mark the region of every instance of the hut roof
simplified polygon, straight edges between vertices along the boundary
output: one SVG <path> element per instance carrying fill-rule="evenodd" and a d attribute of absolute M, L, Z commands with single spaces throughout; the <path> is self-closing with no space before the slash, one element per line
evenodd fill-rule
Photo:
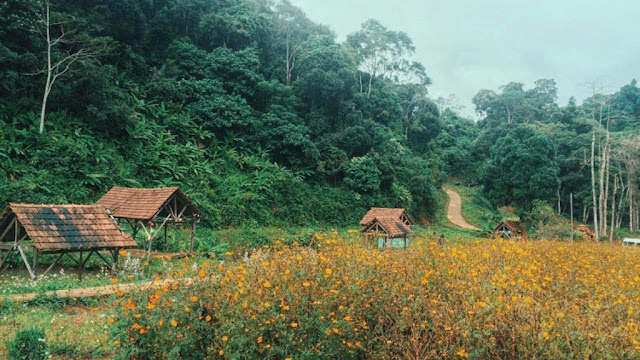
<path fill-rule="evenodd" d="M 176 193 L 181 204 L 187 205 L 186 215 L 193 215 L 200 214 L 197 208 L 192 202 L 178 187 L 160 188 L 134 188 L 114 187 L 95 203 L 108 209 L 114 217 L 141 220 L 149 220 L 158 214 L 167 201 Z"/>
<path fill-rule="evenodd" d="M 410 219 L 406 213 L 406 210 L 403 208 L 381 208 L 373 207 L 368 211 L 360 221 L 360 225 L 364 226 L 368 224 L 373 221 L 376 217 L 379 218 L 394 218 L 399 219 L 403 214 L 409 219 Z"/>
<path fill-rule="evenodd" d="M 35 249 L 54 250 L 103 249 L 111 248 L 132 247 L 138 246 L 131 236 L 122 232 L 115 221 L 111 218 L 103 207 L 94 205 L 50 205 L 16 204 L 11 203 L 0 215 L 0 224 L 3 230 L 12 223 L 14 216 L 22 227 L 19 236 L 25 233 L 32 241 Z M 15 234 L 15 229 L 9 229 L 1 241 L 13 241 Z"/>
<path fill-rule="evenodd" d="M 510 228 L 512 231 L 519 232 L 523 232 L 523 229 L 518 221 L 508 220 L 504 221 L 503 221 L 499 224 L 498 224 L 494 230 L 495 231 L 503 224 Z"/>
<path fill-rule="evenodd" d="M 410 226 L 406 224 L 397 217 L 376 217 L 363 227 L 362 231 L 365 232 L 370 231 L 377 224 L 385 230 L 389 236 L 393 237 L 398 236 L 402 236 L 413 233 Z"/>

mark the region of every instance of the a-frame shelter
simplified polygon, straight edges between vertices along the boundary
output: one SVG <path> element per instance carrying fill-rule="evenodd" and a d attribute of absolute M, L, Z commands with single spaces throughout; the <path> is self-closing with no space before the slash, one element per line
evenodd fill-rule
<path fill-rule="evenodd" d="M 164 228 L 164 237 L 165 249 L 167 242 L 167 228 L 169 224 L 187 226 L 190 230 L 190 239 L 189 252 L 193 253 L 196 225 L 200 219 L 200 213 L 198 209 L 188 196 L 178 187 L 158 188 L 135 188 L 113 187 L 101 198 L 95 204 L 106 208 L 113 217 L 126 223 L 131 226 L 134 238 L 139 231 L 143 230 L 146 236 L 145 248 L 148 252 L 146 257 L 150 260 L 153 241 Z"/>
<path fill-rule="evenodd" d="M 105 209 L 99 206 L 91 205 L 52 205 L 18 204 L 12 203 L 0 213 L 0 273 L 4 272 L 9 266 L 9 261 L 12 256 L 20 255 L 32 279 L 37 277 L 39 255 L 58 254 L 53 262 L 42 275 L 46 275 L 59 261 L 65 254 L 80 267 L 79 275 L 81 279 L 85 264 L 94 253 L 109 266 L 117 267 L 118 252 L 122 249 L 136 246 L 135 242 L 130 235 L 122 232 L 114 219 L 110 217 Z M 113 259 L 109 261 L 99 252 L 106 251 L 110 252 Z M 32 261 L 28 260 L 28 252 L 32 253 Z M 73 253 L 77 254 L 77 259 L 70 255 Z"/>

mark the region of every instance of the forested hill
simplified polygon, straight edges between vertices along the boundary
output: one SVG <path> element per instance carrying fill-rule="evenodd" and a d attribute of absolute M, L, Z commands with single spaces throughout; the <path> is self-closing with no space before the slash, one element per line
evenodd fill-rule
<path fill-rule="evenodd" d="M 555 204 L 559 193 L 563 205 L 570 191 L 578 194 L 576 209 L 588 206 L 590 177 L 582 153 L 591 151 L 592 134 L 597 134 L 600 150 L 608 122 L 617 143 L 637 149 L 640 91 L 634 82 L 612 95 L 596 95 L 582 104 L 558 105 L 554 80 L 541 80 L 529 91 L 520 84 L 507 84 L 500 92 L 482 91 L 473 99 L 483 119 L 477 124 L 458 115 L 446 100 L 430 100 L 427 89 L 431 82 L 425 67 L 410 60 L 415 48 L 404 32 L 389 29 L 372 19 L 340 44 L 329 28 L 311 22 L 305 14 L 285 1 L 255 0 L 52 0 L 48 27 L 45 2 L 38 0 L 14 0 L 0 3 L 0 202 L 91 203 L 112 186 L 180 186 L 200 205 L 209 225 L 352 223 L 371 205 L 407 207 L 417 219 L 435 212 L 435 189 L 451 176 L 482 185 L 494 205 L 521 204 L 536 198 Z M 39 131 L 44 94 L 48 94 L 42 135 Z M 626 184 L 636 170 L 626 171 L 620 164 L 620 175 Z M 535 179 L 533 186 L 523 183 L 524 179 Z M 49 47 L 52 61 L 46 64 Z"/>

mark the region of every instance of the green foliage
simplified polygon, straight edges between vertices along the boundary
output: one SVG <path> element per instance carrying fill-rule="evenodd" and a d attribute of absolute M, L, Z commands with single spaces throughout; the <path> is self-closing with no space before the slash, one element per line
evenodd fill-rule
<path fill-rule="evenodd" d="M 379 190 L 381 182 L 380 178 L 381 172 L 376 165 L 375 161 L 369 156 L 364 156 L 366 157 L 353 158 L 349 167 L 347 170 L 347 174 L 345 178 L 345 184 L 355 191 L 362 193 L 373 193 Z"/>
<path fill-rule="evenodd" d="M 43 62 L 43 44 L 36 32 L 25 31 L 34 20 L 35 3 L 9 4 L 0 7 L 0 20 L 5 24 L 0 31 L 0 78 L 4 80 L 0 92 L 0 202 L 91 203 L 112 186 L 180 186 L 200 207 L 206 225 L 214 228 L 260 224 L 305 224 L 328 223 L 341 225 L 355 222 L 370 206 L 398 205 L 424 214 L 434 209 L 432 166 L 425 159 L 439 128 L 438 112 L 427 98 L 428 77 L 421 64 L 407 62 L 414 47 L 406 34 L 375 25 L 367 36 L 374 36 L 379 29 L 386 35 L 376 43 L 380 50 L 394 49 L 386 68 L 392 72 L 368 75 L 377 90 L 366 95 L 360 85 L 364 55 L 347 44 L 340 44 L 326 27 L 315 24 L 287 1 L 272 7 L 258 0 L 186 0 L 143 4 L 122 0 L 102 4 L 73 1 L 52 3 L 56 17 L 71 19 L 80 25 L 76 34 L 88 42 L 108 42 L 110 54 L 82 64 L 55 86 L 50 96 L 46 133 L 38 136 L 35 126 L 38 120 L 44 79 L 38 75 L 25 82 L 20 74 L 39 71 Z M 286 74 L 285 61 L 287 46 L 289 51 L 290 74 Z M 219 244 L 197 245 L 211 252 Z"/>
<path fill-rule="evenodd" d="M 548 203 L 538 200 L 534 200 L 531 210 L 525 215 L 524 219 L 528 225 L 528 229 L 532 229 L 531 235 L 541 239 L 566 239 L 570 237 L 571 233 L 571 227 L 568 221 L 560 216 Z"/>
<path fill-rule="evenodd" d="M 513 205 L 521 211 L 529 209 L 531 205 L 531 201 L 537 199 L 552 202 L 556 195 L 559 184 L 558 173 L 558 165 L 556 161 L 556 149 L 549 138 L 526 126 L 514 126 L 505 137 L 499 139 L 491 149 L 491 156 L 486 162 L 480 174 L 485 194 L 496 205 Z"/>
<path fill-rule="evenodd" d="M 8 343 L 8 358 L 12 360 L 44 360 L 47 356 L 47 344 L 45 338 L 45 333 L 43 329 L 35 328 L 27 328 L 17 332 L 14 339 Z"/>

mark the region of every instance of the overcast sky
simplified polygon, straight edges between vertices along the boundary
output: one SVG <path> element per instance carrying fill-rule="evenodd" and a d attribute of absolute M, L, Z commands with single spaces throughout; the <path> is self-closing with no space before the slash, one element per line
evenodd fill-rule
<path fill-rule="evenodd" d="M 553 78 L 558 82 L 560 104 L 565 105 L 571 95 L 581 100 L 590 94 L 587 83 L 598 82 L 606 92 L 613 92 L 634 78 L 640 79 L 640 0 L 320 0 L 289 0 L 303 9 L 312 20 L 329 26 L 337 35 L 340 42 L 348 34 L 358 30 L 363 22 L 370 18 L 377 19 L 390 29 L 405 31 L 413 40 L 416 47 L 415 59 L 423 63 L 434 83 L 428 88 L 433 97 L 455 94 L 469 116 L 475 113 L 470 99 L 481 89 L 496 89 L 511 81 L 523 82 L 528 89 L 539 78 Z"/>

